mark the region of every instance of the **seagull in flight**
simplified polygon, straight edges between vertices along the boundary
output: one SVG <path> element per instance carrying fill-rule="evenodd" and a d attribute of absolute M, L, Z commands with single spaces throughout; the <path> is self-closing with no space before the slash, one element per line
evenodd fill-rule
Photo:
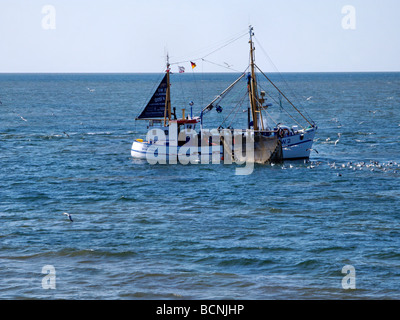
<path fill-rule="evenodd" d="M 96 90 L 94 89 L 86 88 L 91 92 L 94 92 Z"/>
<path fill-rule="evenodd" d="M 336 147 L 337 143 L 339 143 L 341 137 L 341 133 L 338 133 L 338 139 L 334 142 L 336 143 L 334 143 Z"/>
<path fill-rule="evenodd" d="M 29 120 L 27 120 L 18 114 L 18 115 L 23 121 L 27 122 Z"/>
<path fill-rule="evenodd" d="M 63 214 L 67 216 L 72 223 L 73 221 L 73 220 L 70 214 L 65 212 Z"/>

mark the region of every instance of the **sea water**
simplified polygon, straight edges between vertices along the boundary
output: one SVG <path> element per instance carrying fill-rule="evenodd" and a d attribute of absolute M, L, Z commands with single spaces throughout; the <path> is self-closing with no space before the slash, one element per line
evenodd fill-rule
<path fill-rule="evenodd" d="M 0 82 L 0 299 L 400 299 L 400 285 L 400 73 L 304 73 L 271 75 L 271 79 L 287 89 L 287 97 L 319 126 L 310 160 L 270 165 L 256 165 L 252 174 L 245 176 L 235 175 L 235 165 L 214 164 L 182 165 L 151 165 L 145 161 L 132 159 L 130 153 L 132 141 L 147 134 L 146 124 L 135 120 L 163 76 L 156 74 L 1 74 Z M 240 74 L 194 74 L 172 75 L 172 100 L 179 117 L 182 107 L 196 115 Z M 243 98 L 243 106 L 226 100 L 221 115 L 213 110 L 205 116 L 205 124 L 213 127 L 230 125 L 225 119 L 231 111 L 236 120 L 247 115 L 246 86 L 238 92 L 236 102 Z M 271 108 L 270 117 L 280 122 L 287 111 Z M 352 267 L 351 276 L 342 270 L 346 266 Z M 295 115 L 286 102 L 284 109 Z"/>

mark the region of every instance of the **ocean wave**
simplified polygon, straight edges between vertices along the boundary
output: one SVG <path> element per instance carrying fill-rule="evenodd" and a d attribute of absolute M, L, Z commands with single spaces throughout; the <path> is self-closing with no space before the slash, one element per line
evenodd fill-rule
<path fill-rule="evenodd" d="M 64 248 L 59 250 L 53 251 L 49 251 L 24 255 L 4 255 L 1 257 L 5 259 L 18 260 L 23 260 L 21 261 L 30 260 L 35 260 L 45 258 L 62 258 L 66 257 L 71 258 L 107 258 L 118 257 L 116 258 L 133 257 L 138 253 L 130 250 L 126 251 L 110 251 L 90 249 L 74 249 Z"/>

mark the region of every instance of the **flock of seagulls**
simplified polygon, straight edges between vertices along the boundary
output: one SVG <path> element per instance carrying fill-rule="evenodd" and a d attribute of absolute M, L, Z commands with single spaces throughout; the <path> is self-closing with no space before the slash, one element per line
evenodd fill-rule
<path fill-rule="evenodd" d="M 358 162 L 351 162 L 351 161 L 344 163 L 329 162 L 327 163 L 320 161 L 312 161 L 304 160 L 304 164 L 294 164 L 296 165 L 286 163 L 282 165 L 281 169 L 297 169 L 304 168 L 305 164 L 307 169 L 313 169 L 322 166 L 327 165 L 329 169 L 337 171 L 336 176 L 341 177 L 345 172 L 364 171 L 368 171 L 372 173 L 383 173 L 400 174 L 400 164 L 394 161 L 390 162 L 385 162 L 381 163 L 377 161 L 371 160 L 368 162 L 364 161 Z"/>
<path fill-rule="evenodd" d="M 327 143 L 333 143 L 336 147 L 337 145 L 340 141 L 341 135 L 343 134 L 339 133 L 336 135 L 338 135 L 338 139 L 333 142 L 331 142 L 332 140 L 330 137 L 326 138 L 325 141 Z M 314 150 L 312 149 L 307 149 L 310 150 Z M 317 140 L 318 139 L 314 140 L 317 141 Z"/>
<path fill-rule="evenodd" d="M 376 171 L 385 172 L 400 173 L 400 163 L 393 161 L 380 163 L 379 161 L 370 160 L 369 162 L 362 161 L 360 162 L 350 162 L 339 164 L 335 163 L 337 162 L 329 163 L 328 162 L 328 166 L 332 169 L 346 169 L 346 168 L 354 171 L 359 170 L 359 171 L 364 170 L 368 170 L 372 172 L 378 172 Z"/>

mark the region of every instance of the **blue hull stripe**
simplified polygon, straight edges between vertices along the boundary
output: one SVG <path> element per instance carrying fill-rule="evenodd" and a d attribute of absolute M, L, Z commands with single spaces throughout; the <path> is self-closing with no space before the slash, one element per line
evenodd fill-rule
<path fill-rule="evenodd" d="M 313 140 L 306 140 L 301 142 L 288 145 L 282 145 L 282 148 L 288 148 L 294 146 L 300 145 L 306 143 L 313 142 Z M 145 154 L 148 152 L 146 151 L 142 151 L 136 150 L 132 148 L 131 151 L 138 153 Z M 151 146 L 151 144 L 143 143 L 144 144 L 150 146 Z M 204 155 L 213 155 L 209 153 L 210 154 L 201 154 Z M 164 154 L 168 156 L 170 154 Z M 223 154 L 222 152 L 219 154 Z"/>
<path fill-rule="evenodd" d="M 142 154 L 147 154 L 147 151 L 142 151 L 131 149 L 131 151 Z M 169 154 L 158 154 L 158 156 L 163 156 L 161 155 L 169 156 Z M 214 155 L 212 154 L 207 154 L 201 153 L 203 154 L 199 154 L 199 156 L 204 155 Z M 222 154 L 221 152 L 220 154 Z"/>
<path fill-rule="evenodd" d="M 296 143 L 289 145 L 283 145 L 281 146 L 285 148 L 289 147 L 302 144 L 314 141 L 312 140 L 307 140 L 305 141 L 301 141 L 303 142 Z"/>

